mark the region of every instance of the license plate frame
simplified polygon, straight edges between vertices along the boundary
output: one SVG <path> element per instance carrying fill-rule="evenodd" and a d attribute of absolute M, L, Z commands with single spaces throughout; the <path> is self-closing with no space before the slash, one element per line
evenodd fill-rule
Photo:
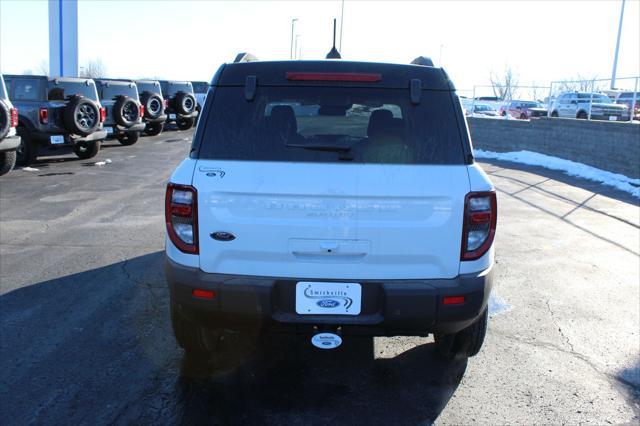
<path fill-rule="evenodd" d="M 618 119 L 618 117 L 616 116 L 609 116 L 609 121 L 617 121 Z"/>
<path fill-rule="evenodd" d="M 108 136 L 109 135 L 113 134 L 113 127 L 104 127 L 104 130 L 106 130 Z"/>
<path fill-rule="evenodd" d="M 352 282 L 345 283 L 331 282 L 301 281 L 296 284 L 295 295 L 295 305 L 296 313 L 302 315 L 349 315 L 354 316 L 361 314 L 362 288 L 361 284 Z"/>
<path fill-rule="evenodd" d="M 176 118 L 176 114 L 169 114 L 169 119 L 171 120 L 175 120 Z"/>

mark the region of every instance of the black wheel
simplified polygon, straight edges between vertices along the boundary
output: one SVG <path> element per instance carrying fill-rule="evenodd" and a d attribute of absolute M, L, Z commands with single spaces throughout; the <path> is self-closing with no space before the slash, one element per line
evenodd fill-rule
<path fill-rule="evenodd" d="M 475 356 L 481 349 L 486 334 L 488 318 L 488 312 L 486 308 L 482 315 L 472 324 L 466 328 L 456 333 L 443 335 L 439 334 L 434 335 L 435 343 L 437 352 L 441 357 L 446 359 L 461 358 L 465 358 Z"/>
<path fill-rule="evenodd" d="M 521 114 L 520 117 L 520 119 L 526 120 L 527 118 L 526 114 Z"/>
<path fill-rule="evenodd" d="M 160 122 L 161 123 L 155 122 L 157 123 L 147 123 L 145 128 L 144 133 L 149 136 L 154 136 L 158 135 L 162 132 L 164 127 L 164 123 Z"/>
<path fill-rule="evenodd" d="M 112 111 L 113 117 L 115 122 L 123 127 L 128 128 L 135 124 L 139 120 L 140 110 L 136 101 L 132 98 L 125 96 L 119 96 L 113 106 Z"/>
<path fill-rule="evenodd" d="M 89 99 L 82 96 L 73 96 L 65 107 L 63 113 L 63 120 L 66 128 L 72 133 L 87 136 L 95 131 L 98 127 L 100 123 L 100 113 L 99 108 L 96 103 Z"/>
<path fill-rule="evenodd" d="M 24 167 L 29 166 L 35 162 L 37 158 L 38 150 L 38 145 L 25 135 L 21 134 L 21 141 L 16 152 L 16 160 L 17 164 Z"/>
<path fill-rule="evenodd" d="M 551 117 L 558 118 L 559 116 L 557 111 L 553 111 L 551 114 Z"/>
<path fill-rule="evenodd" d="M 504 110 L 501 114 L 502 117 L 505 117 L 506 116 L 506 112 Z"/>
<path fill-rule="evenodd" d="M 195 97 L 192 94 L 184 92 L 178 92 L 173 100 L 174 107 L 176 111 L 180 114 L 188 115 L 194 112 L 196 108 L 197 104 Z"/>
<path fill-rule="evenodd" d="M 11 123 L 11 116 L 9 108 L 7 104 L 0 98 L 0 140 L 2 140 L 8 133 L 10 129 Z"/>
<path fill-rule="evenodd" d="M 138 140 L 140 135 L 140 132 L 127 132 L 127 133 L 120 135 L 117 136 L 117 138 L 121 144 L 127 146 L 135 144 Z"/>
<path fill-rule="evenodd" d="M 179 118 L 176 120 L 176 124 L 179 130 L 187 130 L 194 126 L 194 118 Z"/>
<path fill-rule="evenodd" d="M 16 151 L 6 151 L 4 152 L 0 152 L 0 176 L 4 175 L 13 169 L 16 163 Z"/>
<path fill-rule="evenodd" d="M 576 118 L 579 119 L 586 119 L 588 118 L 588 114 L 584 111 L 579 111 L 577 114 Z"/>
<path fill-rule="evenodd" d="M 144 117 L 150 119 L 155 119 L 161 115 L 163 111 L 163 102 L 162 98 L 159 94 L 155 93 L 149 93 L 147 92 L 140 96 L 140 101 L 145 107 Z"/>
<path fill-rule="evenodd" d="M 98 153 L 100 149 L 100 145 L 101 145 L 100 141 L 95 141 L 93 142 L 79 142 L 74 145 L 73 148 L 74 153 L 81 159 L 89 159 L 95 157 Z"/>

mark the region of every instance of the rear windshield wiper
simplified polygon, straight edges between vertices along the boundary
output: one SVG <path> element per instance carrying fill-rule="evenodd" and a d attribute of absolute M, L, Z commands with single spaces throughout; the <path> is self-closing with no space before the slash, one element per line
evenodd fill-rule
<path fill-rule="evenodd" d="M 296 148 L 300 148 L 308 150 L 320 151 L 331 152 L 349 152 L 351 149 L 351 147 L 345 146 L 328 145 L 312 144 L 286 144 L 286 147 Z"/>

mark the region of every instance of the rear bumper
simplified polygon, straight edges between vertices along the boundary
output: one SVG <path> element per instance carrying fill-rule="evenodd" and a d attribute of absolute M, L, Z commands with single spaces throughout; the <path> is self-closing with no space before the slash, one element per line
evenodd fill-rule
<path fill-rule="evenodd" d="M 8 136 L 1 140 L 0 143 L 0 152 L 13 151 L 15 150 L 19 147 L 21 140 L 20 136 L 16 135 L 11 135 L 13 136 Z"/>
<path fill-rule="evenodd" d="M 167 120 L 168 116 L 167 114 L 162 114 L 157 117 L 152 119 L 150 118 L 143 118 L 145 124 L 148 123 L 163 123 Z"/>
<path fill-rule="evenodd" d="M 182 114 L 174 112 L 168 111 L 167 114 L 166 122 L 168 123 L 175 122 L 179 119 L 190 118 L 196 118 L 198 115 L 198 111 L 195 111 L 189 114 Z M 175 115 L 175 118 L 171 118 L 171 115 Z"/>
<path fill-rule="evenodd" d="M 52 147 L 68 145 L 74 145 L 79 142 L 91 142 L 104 140 L 107 136 L 107 131 L 103 129 L 100 129 L 87 136 L 82 136 L 65 133 L 32 132 L 28 136 L 35 142 L 44 146 L 52 146 Z M 64 143 L 60 144 L 51 144 L 50 136 L 61 135 L 64 139 Z"/>
<path fill-rule="evenodd" d="M 113 127 L 113 132 L 108 136 L 115 136 L 135 132 L 139 132 L 144 131 L 145 127 L 146 127 L 145 123 L 141 122 L 142 123 L 137 123 L 128 128 L 126 127 L 115 124 L 106 124 L 105 127 Z"/>
<path fill-rule="evenodd" d="M 492 271 L 488 270 L 478 274 L 461 275 L 453 279 L 415 280 L 362 280 L 362 313 L 356 316 L 334 315 L 300 315 L 295 312 L 295 287 L 298 279 L 286 278 L 241 276 L 204 273 L 199 269 L 180 265 L 166 257 L 165 270 L 172 298 L 184 315 L 201 324 L 232 329 L 247 326 L 255 328 L 257 324 L 261 329 L 295 332 L 312 332 L 314 327 L 323 328 L 342 327 L 342 333 L 383 336 L 402 335 L 426 335 L 432 333 L 451 333 L 459 331 L 475 321 L 486 308 L 492 285 Z M 212 290 L 217 294 L 214 300 L 197 299 L 191 295 L 194 288 Z M 442 305 L 442 299 L 446 296 L 465 296 L 465 303 L 458 305 Z M 306 277 L 304 281 L 314 281 Z"/>

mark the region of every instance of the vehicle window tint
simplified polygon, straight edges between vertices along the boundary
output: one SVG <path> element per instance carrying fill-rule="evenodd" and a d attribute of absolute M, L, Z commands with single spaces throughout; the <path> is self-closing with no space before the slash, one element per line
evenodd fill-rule
<path fill-rule="evenodd" d="M 100 99 L 114 99 L 120 96 L 127 96 L 138 100 L 138 93 L 135 86 L 131 87 L 128 85 L 100 85 Z"/>
<path fill-rule="evenodd" d="M 179 92 L 193 93 L 193 88 L 191 83 L 174 83 L 170 82 L 163 87 L 163 96 L 172 96 Z M 166 86 L 166 91 L 165 89 Z"/>
<path fill-rule="evenodd" d="M 149 83 L 135 83 L 137 84 L 138 92 L 139 93 L 147 92 L 152 93 L 161 93 L 161 89 L 159 84 Z"/>
<path fill-rule="evenodd" d="M 14 80 L 13 89 L 13 94 L 12 99 L 17 100 L 35 101 L 39 99 L 38 86 L 39 80 L 37 79 L 24 78 Z"/>
<path fill-rule="evenodd" d="M 193 89 L 195 93 L 206 93 L 208 90 L 208 83 L 204 82 L 192 82 Z"/>
<path fill-rule="evenodd" d="M 88 84 L 85 82 L 60 82 L 56 84 L 55 82 L 50 82 L 49 86 L 48 95 L 48 100 L 64 100 L 76 95 L 83 96 L 95 101 L 98 101 L 97 91 L 94 83 L 92 81 Z"/>
<path fill-rule="evenodd" d="M 260 87 L 253 102 L 246 102 L 243 87 L 218 87 L 215 92 L 213 108 L 209 109 L 199 158 L 257 161 L 336 162 L 346 161 L 368 163 L 421 164 L 463 164 L 462 142 L 450 92 L 423 91 L 419 105 L 412 104 L 407 90 L 388 89 L 376 90 L 365 88 L 289 87 Z"/>

